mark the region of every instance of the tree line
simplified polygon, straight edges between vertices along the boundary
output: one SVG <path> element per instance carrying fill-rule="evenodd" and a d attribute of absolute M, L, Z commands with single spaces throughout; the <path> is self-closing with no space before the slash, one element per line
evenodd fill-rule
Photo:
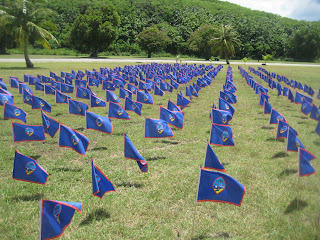
<path fill-rule="evenodd" d="M 216 0 L 98 0 L 0 0 L 0 50 L 3 54 L 7 48 L 14 48 L 23 45 L 21 41 L 17 41 L 17 33 L 23 16 L 33 12 L 25 21 L 33 23 L 34 30 L 25 30 L 25 34 L 29 34 L 29 44 L 36 48 L 46 47 L 47 43 L 53 48 L 63 47 L 76 50 L 82 53 L 87 53 L 94 57 L 103 51 L 116 55 L 125 53 L 132 54 L 141 54 L 145 52 L 150 58 L 153 51 L 162 51 L 174 55 L 182 54 L 208 59 L 213 56 L 215 57 L 240 59 L 244 58 L 261 59 L 263 55 L 269 54 L 276 58 L 300 61 L 314 61 L 319 58 L 320 26 L 320 21 L 314 22 L 300 21 L 282 17 L 274 14 L 252 10 L 233 4 Z M 230 33 L 232 46 L 222 46 L 218 39 L 225 30 Z M 38 31 L 40 28 L 49 32 L 52 36 L 42 34 Z M 16 15 L 16 24 L 7 15 Z M 30 8 L 26 13 L 22 12 Z M 228 56 L 224 55 L 227 50 Z"/>

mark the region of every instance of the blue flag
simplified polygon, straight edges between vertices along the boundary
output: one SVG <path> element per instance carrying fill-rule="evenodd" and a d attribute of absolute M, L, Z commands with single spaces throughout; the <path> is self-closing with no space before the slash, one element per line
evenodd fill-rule
<path fill-rule="evenodd" d="M 301 108 L 301 112 L 305 115 L 307 115 L 311 112 L 312 108 L 312 104 L 309 102 L 304 98 L 302 100 Z"/>
<path fill-rule="evenodd" d="M 61 84 L 61 90 L 60 91 L 64 93 L 73 93 L 74 89 L 74 86 L 67 84 Z"/>
<path fill-rule="evenodd" d="M 131 99 L 132 99 L 132 92 L 123 88 L 120 88 L 119 91 L 119 98 L 121 98 L 125 99 L 127 97 Z"/>
<path fill-rule="evenodd" d="M 114 83 L 107 81 L 103 81 L 102 86 L 102 90 L 116 91 L 114 90 L 116 89 Z"/>
<path fill-rule="evenodd" d="M 134 86 L 130 84 L 128 84 L 127 88 L 129 88 L 127 89 L 133 93 L 133 94 L 137 94 L 138 90 L 139 89 Z"/>
<path fill-rule="evenodd" d="M 16 150 L 15 153 L 14 163 L 13 174 L 13 179 L 29 182 L 36 183 L 44 185 L 46 182 L 48 177 L 48 173 L 33 159 L 29 157 L 22 154 Z"/>
<path fill-rule="evenodd" d="M 56 89 L 53 87 L 49 85 L 45 84 L 45 91 L 44 89 L 45 94 L 54 95 L 55 95 L 55 93 Z"/>
<path fill-rule="evenodd" d="M 80 214 L 82 210 L 82 204 L 78 202 L 67 202 L 61 201 L 45 200 L 41 200 L 40 213 L 40 240 L 51 239 L 56 238 L 62 236 L 63 233 L 66 227 L 70 224 L 76 209 Z"/>
<path fill-rule="evenodd" d="M 69 102 L 69 114 L 73 114 L 78 115 L 85 116 L 85 112 L 88 108 L 88 106 L 84 103 L 70 99 L 68 100 Z"/>
<path fill-rule="evenodd" d="M 286 151 L 289 151 L 298 152 L 298 148 L 305 148 L 304 146 L 297 136 L 298 135 L 296 131 L 290 127 L 288 130 L 287 143 Z"/>
<path fill-rule="evenodd" d="M 183 127 L 184 121 L 184 113 L 180 111 L 171 111 L 161 106 L 160 107 L 160 119 L 161 119 L 167 122 L 168 124 L 180 129 L 184 128 Z"/>
<path fill-rule="evenodd" d="M 93 107 L 106 107 L 106 102 L 96 96 L 92 95 L 91 94 L 90 102 L 90 106 Z"/>
<path fill-rule="evenodd" d="M 288 100 L 292 101 L 291 102 L 291 103 L 295 101 L 295 98 L 291 90 L 289 88 L 288 93 Z"/>
<path fill-rule="evenodd" d="M 153 105 L 153 99 L 151 95 L 152 94 L 150 94 L 146 92 L 138 91 L 137 94 L 137 102 L 139 102 L 145 104 L 149 104 Z"/>
<path fill-rule="evenodd" d="M 71 97 L 67 95 L 62 93 L 58 90 L 56 92 L 56 97 L 55 101 L 58 105 L 58 103 L 61 104 L 68 104 L 68 99 L 71 99 Z"/>
<path fill-rule="evenodd" d="M 148 172 L 148 164 L 146 160 L 139 160 L 141 161 L 136 161 L 142 173 L 143 172 Z"/>
<path fill-rule="evenodd" d="M 12 123 L 12 128 L 13 138 L 14 142 L 29 141 L 44 141 L 45 139 L 44 130 L 43 126 L 26 125 L 13 122 Z"/>
<path fill-rule="evenodd" d="M 35 85 L 35 90 L 38 91 L 44 91 L 44 84 L 40 83 L 41 82 L 36 82 Z"/>
<path fill-rule="evenodd" d="M 306 176 L 308 176 L 316 173 L 313 167 L 311 166 L 310 161 L 316 158 L 315 156 L 306 150 L 301 148 L 299 148 L 299 177 Z"/>
<path fill-rule="evenodd" d="M 42 109 L 42 110 L 50 113 L 51 111 L 52 106 L 46 101 L 43 99 L 39 97 L 37 97 L 33 95 L 32 98 L 32 109 Z"/>
<path fill-rule="evenodd" d="M 313 103 L 311 111 L 310 118 L 316 120 L 316 121 L 320 121 L 320 112 L 319 108 L 315 105 Z"/>
<path fill-rule="evenodd" d="M 19 83 L 19 93 L 22 94 L 23 90 L 24 89 L 32 94 L 33 94 L 33 92 L 31 88 L 26 84 L 22 83 Z"/>
<path fill-rule="evenodd" d="M 233 104 L 234 104 L 234 101 L 233 101 L 228 93 L 220 91 L 220 98 L 221 98 L 228 103 Z"/>
<path fill-rule="evenodd" d="M 278 122 L 279 120 L 286 121 L 284 117 L 277 111 L 274 109 L 272 109 L 271 113 L 270 120 L 269 124 L 278 124 Z"/>
<path fill-rule="evenodd" d="M 280 120 L 278 121 L 278 125 L 276 139 L 285 138 L 287 138 L 289 129 L 291 129 L 291 131 L 293 131 L 295 135 L 299 135 L 298 134 L 287 122 Z"/>
<path fill-rule="evenodd" d="M 23 121 L 25 123 L 26 123 L 26 119 L 27 113 L 23 110 L 21 108 L 17 107 L 14 105 L 7 103 L 5 104 L 4 105 L 4 119 L 17 119 Z"/>
<path fill-rule="evenodd" d="M 46 133 L 52 138 L 53 138 L 58 130 L 59 130 L 60 124 L 59 122 L 46 115 L 43 111 L 41 111 L 42 117 L 42 121 L 45 133 Z"/>
<path fill-rule="evenodd" d="M 92 179 L 93 195 L 98 197 L 101 198 L 103 197 L 105 193 L 113 191 L 115 192 L 115 189 L 112 183 L 94 163 L 92 159 Z"/>
<path fill-rule="evenodd" d="M 107 102 L 120 103 L 121 103 L 119 98 L 112 92 L 108 90 L 106 92 L 106 98 Z"/>
<path fill-rule="evenodd" d="M 316 127 L 315 131 L 320 137 L 320 121 L 319 121 Z"/>
<path fill-rule="evenodd" d="M 301 105 L 302 102 L 302 98 L 303 100 L 304 95 L 300 93 L 297 91 L 296 90 L 296 94 L 294 102 L 298 104 L 300 103 Z"/>
<path fill-rule="evenodd" d="M 190 100 L 186 99 L 183 95 L 179 94 L 177 94 L 177 105 L 180 106 L 181 110 L 186 107 L 187 107 L 187 106 L 190 102 Z"/>
<path fill-rule="evenodd" d="M 78 86 L 76 89 L 76 97 L 79 98 L 86 99 L 90 99 L 90 95 L 91 95 L 90 91 L 86 88 L 80 87 Z"/>
<path fill-rule="evenodd" d="M 154 95 L 163 96 L 164 94 L 164 93 L 156 84 L 154 90 Z"/>
<path fill-rule="evenodd" d="M 232 116 L 230 112 L 228 111 L 217 109 L 212 108 L 211 112 L 211 116 L 212 122 L 213 123 L 225 125 L 229 125 L 229 121 L 233 120 L 232 119 Z"/>
<path fill-rule="evenodd" d="M 204 168 L 206 168 L 213 169 L 218 171 L 225 172 L 225 169 L 212 149 L 209 144 L 207 144 L 207 148 L 205 157 Z"/>
<path fill-rule="evenodd" d="M 211 125 L 210 144 L 214 145 L 223 146 L 234 146 L 234 143 L 232 130 L 230 126 L 226 125 L 216 124 L 212 123 Z"/>
<path fill-rule="evenodd" d="M 161 119 L 156 119 L 146 118 L 145 121 L 145 138 L 159 138 L 174 137 L 173 133 L 171 129 L 168 125 L 167 122 Z"/>
<path fill-rule="evenodd" d="M 267 101 L 268 103 L 270 96 L 267 95 L 261 92 L 260 92 L 259 96 L 260 94 L 260 99 L 259 104 L 260 106 L 264 106 L 264 102 Z"/>
<path fill-rule="evenodd" d="M 22 95 L 24 104 L 25 103 L 31 106 L 32 106 L 33 102 L 32 104 L 33 98 L 33 94 L 32 94 L 24 89 L 23 88 Z"/>
<path fill-rule="evenodd" d="M 9 80 L 11 88 L 19 88 L 19 84 L 21 83 L 18 79 L 10 78 L 10 80 Z"/>
<path fill-rule="evenodd" d="M 235 179 L 230 176 L 220 172 L 211 171 L 201 168 L 200 173 L 198 191 L 197 198 L 197 202 L 210 201 L 216 202 L 220 202 L 232 204 L 240 207 L 242 202 L 243 197 L 245 193 L 246 189 L 244 186 Z"/>
<path fill-rule="evenodd" d="M 192 95 L 193 96 L 198 98 L 198 96 L 199 98 L 198 93 L 195 88 L 191 85 L 190 84 L 189 88 Z"/>
<path fill-rule="evenodd" d="M 317 97 L 320 101 L 320 88 L 317 95 Z"/>
<path fill-rule="evenodd" d="M 265 101 L 264 102 L 264 114 L 271 114 L 272 108 L 273 108 L 271 104 L 269 102 Z"/>
<path fill-rule="evenodd" d="M 112 123 L 108 117 L 101 116 L 97 114 L 87 111 L 86 112 L 86 127 L 87 129 L 91 129 L 103 132 L 108 134 L 112 134 L 113 130 L 113 126 Z"/>
<path fill-rule="evenodd" d="M 119 119 L 130 120 L 130 117 L 128 113 L 119 105 L 115 103 L 111 102 L 109 102 L 109 106 L 108 117 L 111 118 Z"/>
<path fill-rule="evenodd" d="M 134 112 L 139 115 L 141 116 L 141 112 L 142 108 L 143 105 L 141 103 L 137 102 L 134 101 L 129 98 L 126 98 L 125 101 L 125 109 L 126 111 L 130 111 Z"/>
<path fill-rule="evenodd" d="M 171 111 L 177 111 L 175 112 L 180 111 L 182 110 L 175 104 L 170 100 L 169 99 L 167 108 Z"/>
<path fill-rule="evenodd" d="M 129 138 L 125 132 L 124 134 L 124 154 L 125 158 L 132 159 L 138 161 L 145 161 L 145 159 L 138 151 Z"/>
<path fill-rule="evenodd" d="M 84 135 L 62 124 L 60 124 L 59 144 L 59 147 L 65 147 L 70 148 L 79 153 L 80 154 L 85 156 L 90 140 Z"/>
<path fill-rule="evenodd" d="M 235 113 L 235 108 L 230 104 L 221 98 L 219 96 L 219 109 L 222 110 L 229 111 L 233 117 L 234 111 Z"/>
<path fill-rule="evenodd" d="M 283 87 L 283 96 L 288 96 L 288 94 L 289 88 L 285 87 Z"/>
<path fill-rule="evenodd" d="M 176 89 L 179 87 L 179 84 L 173 80 L 171 78 L 170 82 L 172 86 Z"/>

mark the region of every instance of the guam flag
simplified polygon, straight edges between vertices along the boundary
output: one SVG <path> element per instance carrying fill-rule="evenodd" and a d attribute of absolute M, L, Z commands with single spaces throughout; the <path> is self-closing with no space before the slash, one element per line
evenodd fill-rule
<path fill-rule="evenodd" d="M 102 86 L 102 90 L 104 90 L 115 91 L 115 87 L 114 83 L 107 81 L 103 81 Z"/>
<path fill-rule="evenodd" d="M 78 115 L 85 116 L 85 112 L 88 108 L 88 106 L 84 103 L 77 101 L 69 99 L 68 98 L 69 106 L 69 114 L 73 114 Z"/>
<path fill-rule="evenodd" d="M 89 90 L 83 87 L 77 87 L 76 92 L 76 97 L 79 98 L 86 99 L 90 99 L 90 96 L 91 94 Z"/>
<path fill-rule="evenodd" d="M 39 97 L 37 97 L 33 95 L 32 98 L 32 109 L 41 109 L 45 111 L 50 113 L 51 111 L 52 106 L 47 102 L 43 99 Z"/>
<path fill-rule="evenodd" d="M 112 92 L 108 90 L 106 92 L 106 98 L 107 102 L 120 103 L 121 103 L 118 97 Z"/>
<path fill-rule="evenodd" d="M 113 191 L 115 192 L 115 189 L 112 183 L 94 163 L 92 159 L 92 179 L 93 195 L 98 197 L 101 198 L 103 197 L 105 193 Z"/>
<path fill-rule="evenodd" d="M 13 142 L 30 141 L 44 141 L 45 139 L 44 131 L 44 127 L 42 126 L 26 125 L 13 122 L 12 123 Z"/>
<path fill-rule="evenodd" d="M 13 179 L 29 182 L 36 183 L 44 185 L 46 182 L 48 177 L 48 173 L 33 159 L 29 157 L 24 155 L 17 151 L 15 151 L 14 165 L 13 172 Z"/>
<path fill-rule="evenodd" d="M 288 93 L 288 100 L 292 101 L 291 102 L 291 103 L 295 101 L 295 98 L 291 90 L 289 88 Z"/>
<path fill-rule="evenodd" d="M 234 101 L 233 101 L 228 93 L 220 91 L 220 98 L 221 98 L 228 103 L 233 104 L 234 104 Z"/>
<path fill-rule="evenodd" d="M 272 109 L 273 107 L 272 106 L 268 101 L 264 101 L 264 114 L 271 114 Z"/>
<path fill-rule="evenodd" d="M 283 87 L 283 96 L 288 96 L 288 94 L 289 88 L 285 87 Z"/>
<path fill-rule="evenodd" d="M 285 138 L 287 138 L 288 134 L 288 130 L 291 129 L 291 131 L 293 131 L 295 135 L 299 135 L 298 134 L 287 122 L 280 120 L 278 121 L 278 125 L 276 139 Z"/>
<path fill-rule="evenodd" d="M 164 93 L 156 84 L 154 90 L 154 95 L 163 96 L 164 94 Z"/>
<path fill-rule="evenodd" d="M 45 84 L 45 91 L 44 89 L 45 93 L 45 94 L 54 95 L 55 95 L 56 88 L 53 87 L 49 85 Z"/>
<path fill-rule="evenodd" d="M 190 100 L 186 99 L 183 95 L 179 94 L 177 94 L 177 105 L 181 107 L 181 109 L 185 108 L 190 102 Z"/>
<path fill-rule="evenodd" d="M 63 84 L 62 82 L 61 86 L 61 90 L 60 91 L 64 93 L 73 93 L 74 89 L 74 86 L 66 84 Z"/>
<path fill-rule="evenodd" d="M 109 102 L 109 106 L 108 117 L 111 118 L 119 119 L 130 120 L 130 117 L 128 113 L 119 105 L 115 103 L 111 102 Z"/>
<path fill-rule="evenodd" d="M 70 148 L 72 149 L 80 154 L 85 156 L 87 150 L 88 144 L 89 146 L 90 141 L 86 136 L 60 123 L 59 147 L 65 147 Z"/>
<path fill-rule="evenodd" d="M 33 94 L 32 94 L 24 89 L 23 88 L 22 95 L 24 104 L 25 103 L 31 106 L 32 106 L 33 96 Z"/>
<path fill-rule="evenodd" d="M 129 138 L 125 132 L 124 135 L 124 154 L 125 158 L 131 159 L 139 161 L 142 161 L 146 159 L 138 152 L 138 151 Z"/>
<path fill-rule="evenodd" d="M 46 133 L 52 137 L 50 138 L 53 138 L 58 130 L 59 130 L 60 124 L 59 122 L 46 115 L 46 114 L 41 111 L 42 116 L 42 120 L 45 133 Z"/>
<path fill-rule="evenodd" d="M 138 91 L 137 94 L 137 102 L 139 102 L 145 104 L 149 104 L 153 105 L 153 99 L 151 95 L 152 94 L 150 94 L 146 92 Z"/>
<path fill-rule="evenodd" d="M 302 100 L 301 111 L 304 115 L 308 115 L 311 111 L 312 110 L 312 106 L 310 102 L 308 102 L 304 97 Z"/>
<path fill-rule="evenodd" d="M 294 102 L 298 104 L 303 102 L 302 101 L 303 97 L 305 96 L 297 91 L 296 94 L 294 101 Z"/>
<path fill-rule="evenodd" d="M 226 125 L 212 123 L 211 125 L 210 144 L 214 145 L 223 146 L 234 146 L 234 142 L 233 137 L 232 130 L 230 126 Z"/>
<path fill-rule="evenodd" d="M 143 105 L 141 103 L 137 102 L 134 101 L 129 98 L 126 98 L 125 101 L 125 109 L 126 111 L 130 111 L 134 112 L 139 115 L 141 116 L 141 112 L 142 108 Z"/>
<path fill-rule="evenodd" d="M 174 112 L 176 111 L 171 111 L 161 106 L 160 107 L 160 119 L 161 119 L 167 122 L 168 124 L 180 129 L 184 128 L 183 127 L 184 119 L 184 113 L 180 111 Z"/>
<path fill-rule="evenodd" d="M 260 106 L 264 106 L 264 102 L 266 101 L 267 103 L 269 100 L 270 96 L 267 95 L 262 92 L 260 92 L 259 96 L 260 94 L 260 99 L 259 104 Z"/>
<path fill-rule="evenodd" d="M 93 95 L 91 95 L 90 102 L 90 106 L 93 107 L 106 107 L 106 102 L 99 98 Z"/>
<path fill-rule="evenodd" d="M 219 109 L 222 110 L 229 111 L 233 117 L 234 111 L 235 113 L 235 108 L 230 104 L 221 98 L 219 96 Z"/>
<path fill-rule="evenodd" d="M 284 117 L 278 112 L 274 109 L 272 109 L 271 113 L 270 120 L 269 124 L 277 124 L 279 120 L 286 121 Z"/>
<path fill-rule="evenodd" d="M 189 88 L 192 95 L 193 96 L 198 98 L 198 94 L 195 88 L 191 85 L 190 84 Z"/>
<path fill-rule="evenodd" d="M 320 112 L 319 108 L 315 105 L 313 103 L 311 111 L 310 118 L 315 120 L 318 121 L 320 120 Z"/>
<path fill-rule="evenodd" d="M 156 119 L 146 118 L 145 121 L 145 138 L 161 138 L 172 137 L 174 136 L 172 131 L 170 127 L 168 126 L 167 122 L 161 119 Z"/>
<path fill-rule="evenodd" d="M 133 93 L 133 94 L 137 94 L 138 90 L 138 88 L 128 83 L 127 89 Z"/>
<path fill-rule="evenodd" d="M 207 146 L 206 154 L 205 158 L 204 167 L 205 168 L 213 169 L 218 171 L 225 172 L 225 169 L 212 149 L 208 143 Z"/>
<path fill-rule="evenodd" d="M 317 95 L 317 97 L 320 101 L 320 88 Z"/>
<path fill-rule="evenodd" d="M 40 211 L 40 234 L 39 239 L 43 240 L 56 238 L 62 236 L 65 229 L 71 222 L 76 209 L 80 214 L 82 210 L 82 203 L 76 202 L 52 201 L 54 200 L 41 200 Z"/>
<path fill-rule="evenodd" d="M 286 151 L 289 151 L 298 152 L 298 148 L 305 148 L 304 146 L 297 136 L 298 135 L 296 131 L 292 128 L 291 127 L 288 129 L 287 144 Z"/>
<path fill-rule="evenodd" d="M 320 137 L 320 121 L 319 121 L 316 127 L 315 131 Z"/>
<path fill-rule="evenodd" d="M 167 108 L 171 111 L 177 111 L 175 112 L 180 111 L 181 112 L 180 108 L 170 100 L 169 99 Z"/>
<path fill-rule="evenodd" d="M 299 148 L 299 177 L 308 176 L 316 173 L 313 167 L 311 166 L 310 161 L 316 158 L 315 156 L 306 150 L 301 148 Z"/>
<path fill-rule="evenodd" d="M 14 105 L 7 103 L 5 104 L 4 105 L 4 116 L 3 114 L 4 119 L 17 119 L 23 121 L 25 123 L 26 123 L 26 119 L 27 113 L 23 110 L 21 108 L 17 107 Z"/>
<path fill-rule="evenodd" d="M 86 112 L 86 127 L 87 129 L 91 129 L 107 133 L 108 134 L 112 134 L 113 130 L 113 127 L 112 123 L 108 117 L 101 116 L 91 112 L 87 111 Z"/>
<path fill-rule="evenodd" d="M 62 93 L 58 90 L 56 92 L 56 103 L 64 104 L 68 104 L 68 99 L 71 99 L 71 97 L 67 95 Z"/>
<path fill-rule="evenodd" d="M 228 125 L 229 121 L 233 120 L 232 119 L 232 116 L 230 112 L 228 111 L 221 110 L 217 109 L 212 109 L 211 111 L 211 115 L 212 123 L 220 124 L 224 125 Z"/>
<path fill-rule="evenodd" d="M 132 92 L 123 88 L 120 88 L 119 91 L 119 98 L 121 98 L 125 99 L 127 97 L 131 99 L 132 99 Z"/>
<path fill-rule="evenodd" d="M 35 85 L 35 90 L 38 91 L 44 91 L 44 84 L 40 83 L 41 82 L 36 82 Z"/>
<path fill-rule="evenodd" d="M 19 83 L 19 93 L 22 94 L 23 90 L 24 89 L 32 94 L 33 94 L 33 92 L 31 88 L 26 84 L 22 83 Z"/>
<path fill-rule="evenodd" d="M 220 202 L 232 204 L 240 207 L 242 202 L 243 197 L 245 193 L 246 189 L 244 186 L 235 179 L 230 176 L 220 172 L 206 170 L 205 168 L 200 169 L 199 185 L 198 187 L 197 202 L 210 201 L 216 202 Z"/>

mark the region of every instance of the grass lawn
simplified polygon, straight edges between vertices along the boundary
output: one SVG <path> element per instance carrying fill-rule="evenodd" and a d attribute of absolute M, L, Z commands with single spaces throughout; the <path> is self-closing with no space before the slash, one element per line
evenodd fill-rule
<path fill-rule="evenodd" d="M 53 139 L 46 135 L 46 141 L 13 143 L 12 139 L 11 120 L 3 120 L 3 107 L 0 105 L 0 176 L 1 182 L 0 193 L 0 239 L 37 239 L 39 223 L 39 203 L 41 198 L 55 200 L 79 202 L 83 203 L 82 215 L 76 212 L 72 222 L 66 229 L 62 239 L 176 239 L 178 231 L 182 239 L 315 239 L 320 238 L 318 220 L 320 209 L 320 177 L 319 173 L 306 177 L 298 178 L 298 154 L 294 152 L 285 153 L 286 141 L 275 140 L 276 125 L 269 125 L 270 115 L 263 114 L 263 108 L 258 105 L 260 99 L 241 76 L 236 66 L 232 66 L 234 82 L 238 89 L 236 93 L 238 101 L 235 105 L 236 111 L 230 125 L 233 130 L 235 147 L 223 147 L 211 146 L 226 169 L 226 174 L 230 175 L 247 187 L 241 207 L 228 204 L 209 202 L 195 204 L 199 174 L 199 167 L 203 165 L 207 141 L 210 137 L 210 121 L 209 116 L 213 101 L 217 104 L 219 95 L 226 78 L 227 66 L 224 66 L 211 85 L 201 90 L 196 98 L 184 109 L 185 119 L 183 130 L 173 128 L 174 138 L 158 139 L 144 139 L 144 117 L 159 118 L 159 106 L 167 107 L 168 100 L 176 101 L 177 92 L 184 89 L 184 85 L 172 93 L 166 93 L 163 97 L 154 96 L 154 105 L 144 105 L 142 109 L 142 117 L 130 112 L 131 121 L 113 119 L 113 135 L 85 129 L 85 117 L 69 115 L 67 105 L 56 104 L 53 96 L 34 91 L 36 95 L 42 97 L 52 105 L 52 112 L 48 115 L 62 123 L 84 134 L 91 140 L 86 157 L 80 155 L 70 149 L 58 147 L 58 133 Z M 10 88 L 9 76 L 16 76 L 23 82 L 23 74 L 49 76 L 50 70 L 58 74 L 62 71 L 98 69 L 102 67 L 114 68 L 124 64 L 82 63 L 37 63 L 35 69 L 26 69 L 24 63 L 1 63 L 0 75 L 15 98 L 15 105 L 24 109 L 28 113 L 27 124 L 42 125 L 40 110 L 32 110 L 30 106 L 23 103 L 22 98 L 17 89 Z M 300 113 L 301 105 L 291 104 L 284 96 L 277 97 L 277 90 L 268 90 L 271 97 L 269 101 L 286 119 L 291 126 L 296 129 L 306 149 L 318 158 L 311 162 L 316 171 L 320 171 L 320 137 L 314 132 L 317 123 Z M 50 174 L 46 185 L 34 184 L 11 179 L 15 149 L 33 158 Z M 320 68 L 270 66 L 266 65 L 266 69 L 307 84 L 317 91 L 320 87 Z M 107 193 L 101 200 L 92 195 L 91 174 L 91 161 L 93 157 L 95 163 L 114 184 L 116 192 Z M 124 158 L 123 139 L 124 130 L 149 164 L 149 173 L 142 174 L 133 160 Z M 107 117 L 108 108 L 94 108 L 88 110 Z M 99 88 L 91 88 L 100 98 L 105 99 L 105 93 Z M 267 84 L 254 75 L 249 73 L 257 81 L 267 88 Z M 248 64 L 242 65 L 248 73 Z M 314 102 L 318 106 L 320 101 L 315 98 Z M 88 100 L 79 99 L 90 105 Z M 300 203 L 297 210 L 297 198 Z M 68 94 L 75 99 L 75 94 Z"/>

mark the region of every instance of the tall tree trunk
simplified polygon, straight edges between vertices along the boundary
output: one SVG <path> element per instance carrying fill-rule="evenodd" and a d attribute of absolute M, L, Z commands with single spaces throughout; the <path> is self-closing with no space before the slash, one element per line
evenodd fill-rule
<path fill-rule="evenodd" d="M 230 64 L 228 56 L 228 53 L 225 53 L 226 64 Z"/>
<path fill-rule="evenodd" d="M 27 37 L 24 41 L 24 55 L 26 63 L 27 68 L 33 68 L 34 66 L 34 65 L 31 61 L 28 54 L 28 42 Z"/>
<path fill-rule="evenodd" d="M 98 49 L 94 48 L 92 51 L 91 55 L 89 56 L 92 58 L 97 58 L 98 56 Z"/>
<path fill-rule="evenodd" d="M 150 51 L 148 51 L 148 58 L 152 58 L 151 57 L 152 52 Z"/>

